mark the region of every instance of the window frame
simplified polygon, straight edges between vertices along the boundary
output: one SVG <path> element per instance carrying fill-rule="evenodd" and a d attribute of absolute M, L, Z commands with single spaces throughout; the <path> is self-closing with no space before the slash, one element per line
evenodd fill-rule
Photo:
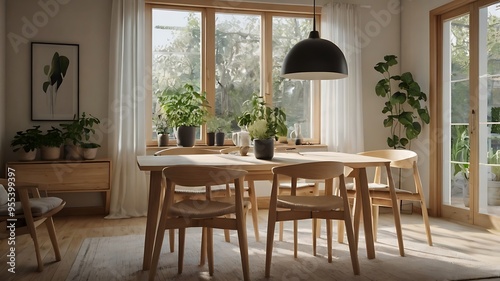
<path fill-rule="evenodd" d="M 157 146 L 157 142 L 149 137 L 153 136 L 152 123 L 152 52 L 152 10 L 156 8 L 201 12 L 202 20 L 201 53 L 201 91 L 207 92 L 207 99 L 213 104 L 215 100 L 215 55 L 207 50 L 215 50 L 215 13 L 256 14 L 261 15 L 261 65 L 260 84 L 261 94 L 267 103 L 272 106 L 272 97 L 273 93 L 272 84 L 272 25 L 273 17 L 313 17 L 313 10 L 311 6 L 301 5 L 276 4 L 220 1 L 206 3 L 206 1 L 200 0 L 145 0 L 145 45 L 146 51 L 145 58 L 146 62 L 145 85 L 146 93 L 145 108 L 145 131 L 146 145 L 150 147 Z M 312 110 L 311 121 L 311 137 L 303 141 L 310 143 L 320 143 L 320 110 Z M 312 80 L 311 87 L 312 98 L 311 103 L 312 109 L 320 108 L 320 83 Z M 201 139 L 196 140 L 195 146 L 206 145 L 206 128 L 204 124 L 201 129 Z M 316 7 L 316 22 L 320 22 L 321 7 Z M 175 145 L 175 139 L 170 139 L 168 145 Z M 233 145 L 230 140 L 226 138 L 225 145 Z M 211 114 L 216 108 L 210 108 Z"/>

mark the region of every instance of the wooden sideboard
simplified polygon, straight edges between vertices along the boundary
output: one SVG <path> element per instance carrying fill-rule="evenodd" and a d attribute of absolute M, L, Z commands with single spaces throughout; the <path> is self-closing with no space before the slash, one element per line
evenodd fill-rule
<path fill-rule="evenodd" d="M 15 169 L 15 176 L 17 181 L 30 182 L 39 184 L 41 190 L 47 190 L 48 193 L 67 193 L 90 192 L 96 192 L 103 193 L 104 201 L 104 206 L 78 207 L 66 207 L 63 213 L 70 214 L 108 214 L 110 206 L 111 176 L 111 161 L 106 159 L 98 159 L 94 160 L 70 161 L 66 160 L 44 161 L 10 162 L 6 166 Z"/>

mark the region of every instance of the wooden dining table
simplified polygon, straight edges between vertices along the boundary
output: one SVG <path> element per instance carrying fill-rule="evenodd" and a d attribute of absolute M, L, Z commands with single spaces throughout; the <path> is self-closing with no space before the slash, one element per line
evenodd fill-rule
<path fill-rule="evenodd" d="M 272 179 L 272 168 L 278 166 L 311 162 L 326 161 L 337 161 L 352 169 L 350 176 L 354 177 L 357 190 L 356 194 L 357 202 L 361 202 L 359 212 L 362 212 L 365 239 L 366 243 L 367 257 L 371 259 L 375 258 L 375 252 L 371 208 L 366 168 L 371 167 L 384 166 L 386 169 L 391 195 L 392 206 L 394 210 L 399 210 L 390 166 L 390 160 L 381 158 L 353 154 L 334 152 L 291 152 L 275 153 L 273 160 L 263 160 L 257 159 L 251 154 L 244 156 L 229 154 L 202 154 L 158 156 L 137 156 L 137 165 L 141 171 L 150 172 L 150 179 L 147 220 L 146 224 L 143 266 L 143 270 L 150 270 L 151 260 L 157 228 L 159 210 L 161 201 L 162 189 L 161 185 L 162 177 L 162 170 L 166 167 L 181 165 L 195 165 L 242 169 L 248 171 L 247 176 L 255 180 Z M 403 249 L 403 243 L 402 239 L 399 212 L 396 211 L 395 222 L 399 246 Z M 355 220 L 355 233 L 357 242 L 359 235 L 359 225 Z"/>

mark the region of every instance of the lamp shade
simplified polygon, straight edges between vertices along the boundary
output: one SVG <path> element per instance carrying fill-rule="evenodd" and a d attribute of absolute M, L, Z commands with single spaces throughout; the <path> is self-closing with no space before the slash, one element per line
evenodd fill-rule
<path fill-rule="evenodd" d="M 282 65 L 281 76 L 285 78 L 300 80 L 329 80 L 345 78 L 348 74 L 348 69 L 345 57 L 341 50 L 335 44 L 330 41 L 320 38 L 318 31 L 312 31 L 307 39 L 301 41 L 294 46 L 292 48 L 286 56 Z"/>

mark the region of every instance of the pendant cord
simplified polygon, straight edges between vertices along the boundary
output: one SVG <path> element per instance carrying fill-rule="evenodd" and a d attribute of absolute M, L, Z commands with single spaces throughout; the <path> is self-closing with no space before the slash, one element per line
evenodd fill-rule
<path fill-rule="evenodd" d="M 316 31 L 316 16 L 315 9 L 316 5 L 315 4 L 315 0 L 313 0 L 313 31 Z"/>

